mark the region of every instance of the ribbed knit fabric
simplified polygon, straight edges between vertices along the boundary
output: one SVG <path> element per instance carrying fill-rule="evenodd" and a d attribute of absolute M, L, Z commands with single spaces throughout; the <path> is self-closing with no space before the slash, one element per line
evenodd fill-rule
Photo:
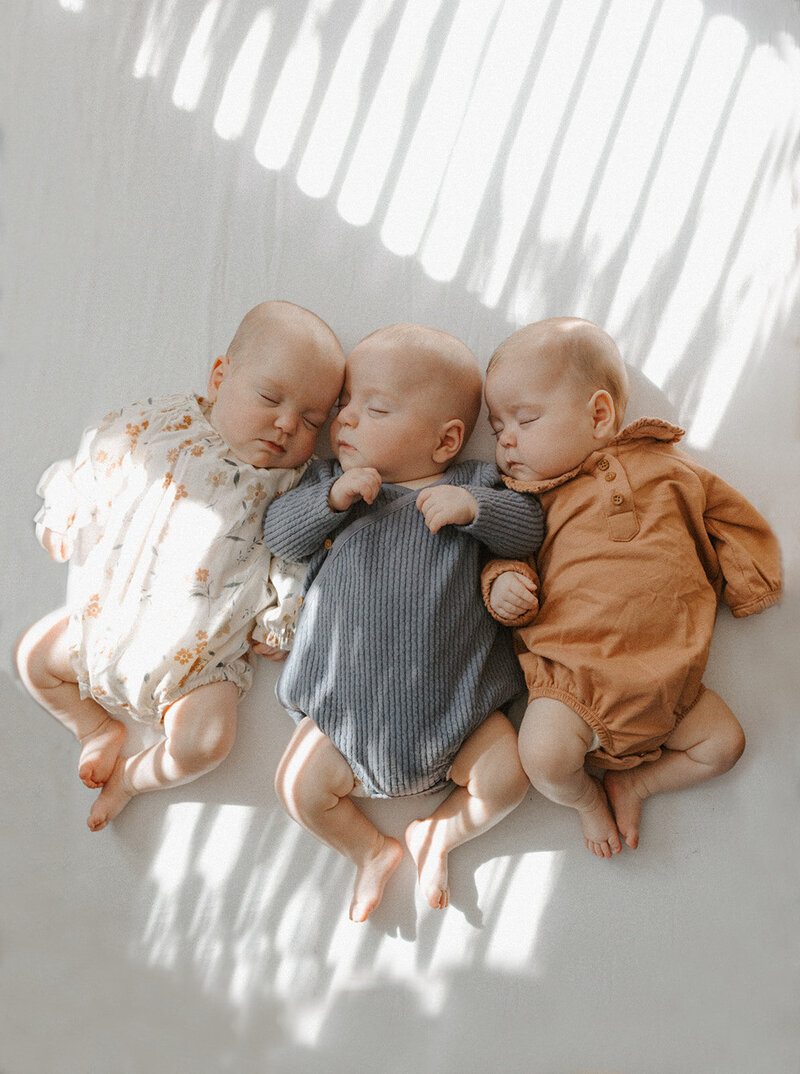
<path fill-rule="evenodd" d="M 417 491 L 384 483 L 374 504 L 358 503 L 344 513 L 332 512 L 327 504 L 328 490 L 343 470 L 334 460 L 316 460 L 296 488 L 280 496 L 266 511 L 264 535 L 274 554 L 309 564 L 304 602 L 293 648 L 278 683 L 277 697 L 297 721 L 309 715 L 345 757 L 368 794 L 377 798 L 417 794 L 443 787 L 455 755 L 469 734 L 491 713 L 522 690 L 523 682 L 509 632 L 489 617 L 480 592 L 480 567 L 486 553 L 516 559 L 532 553 L 543 540 L 542 513 L 536 498 L 505 489 L 495 466 L 481 462 L 456 463 L 440 481 L 468 488 L 479 502 L 479 515 L 468 527 L 447 526 L 434 536 L 415 505 Z"/>

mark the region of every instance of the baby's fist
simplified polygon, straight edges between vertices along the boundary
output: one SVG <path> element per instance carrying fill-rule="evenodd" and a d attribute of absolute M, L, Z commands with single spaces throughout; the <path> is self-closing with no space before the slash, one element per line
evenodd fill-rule
<path fill-rule="evenodd" d="M 329 507 L 335 511 L 345 511 L 356 502 L 362 500 L 368 504 L 372 504 L 379 493 L 382 481 L 379 473 L 375 468 L 358 467 L 346 471 L 335 481 L 331 487 L 328 498 Z"/>
<path fill-rule="evenodd" d="M 502 622 L 514 622 L 529 612 L 538 610 L 538 600 L 536 594 L 536 584 L 525 575 L 512 571 L 506 571 L 498 576 L 492 585 L 489 598 L 491 609 Z"/>
<path fill-rule="evenodd" d="M 288 657 L 288 651 L 268 644 L 265 642 L 261 643 L 255 643 L 251 646 L 254 652 L 274 662 L 280 662 L 284 660 Z"/>
<path fill-rule="evenodd" d="M 450 485 L 432 485 L 422 489 L 416 498 L 416 506 L 423 515 L 430 531 L 435 534 L 446 525 L 467 525 L 474 521 L 478 512 L 478 503 L 474 496 L 466 489 Z"/>
<path fill-rule="evenodd" d="M 65 562 L 69 560 L 73 552 L 72 542 L 69 536 L 55 532 L 45 527 L 41 533 L 41 543 L 52 559 L 58 562 Z"/>

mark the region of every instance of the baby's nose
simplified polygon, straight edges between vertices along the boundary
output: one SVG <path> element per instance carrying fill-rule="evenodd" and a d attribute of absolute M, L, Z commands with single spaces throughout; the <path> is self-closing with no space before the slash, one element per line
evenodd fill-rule
<path fill-rule="evenodd" d="M 275 421 L 275 425 L 282 430 L 288 433 L 292 433 L 296 428 L 298 424 L 298 415 L 289 408 L 279 411 Z"/>

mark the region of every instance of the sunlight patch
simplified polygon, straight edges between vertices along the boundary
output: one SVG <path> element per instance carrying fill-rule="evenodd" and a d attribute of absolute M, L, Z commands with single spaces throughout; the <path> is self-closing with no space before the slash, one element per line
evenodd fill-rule
<path fill-rule="evenodd" d="M 490 181 L 492 172 L 535 45 L 541 22 L 541 7 L 526 0 L 507 0 L 499 14 L 454 145 L 450 154 L 438 199 L 437 210 L 421 250 L 420 261 L 428 274 L 433 280 L 448 281 L 456 275 Z"/>
<path fill-rule="evenodd" d="M 494 923 L 484 957 L 484 964 L 504 972 L 511 970 L 522 972 L 534 970 L 536 965 L 535 947 L 543 916 L 551 899 L 555 885 L 561 871 L 565 851 L 542 851 L 486 863 L 479 871 L 479 876 L 486 875 L 488 879 L 486 897 L 492 908 L 491 916 Z"/>
<path fill-rule="evenodd" d="M 498 7 L 499 0 L 487 0 L 481 4 L 462 4 L 458 6 L 454 20 L 440 56 L 436 73 L 399 175 L 392 200 L 381 231 L 381 239 L 389 251 L 401 256 L 415 254 L 418 250 L 436 202 L 452 149 L 473 91 L 475 77 L 489 27 Z"/>
<path fill-rule="evenodd" d="M 227 882 L 240 859 L 243 845 L 253 820 L 255 809 L 250 806 L 224 804 L 219 806 L 204 845 L 195 860 L 195 870 L 202 879 L 207 888 L 217 889 Z"/>
<path fill-rule="evenodd" d="M 343 45 L 299 167 L 297 181 L 299 188 L 310 197 L 321 198 L 328 194 L 353 125 L 359 104 L 361 84 L 375 34 L 388 14 L 385 0 L 367 0 L 354 21 Z"/>
<path fill-rule="evenodd" d="M 209 0 L 191 37 L 178 74 L 172 97 L 174 105 L 181 110 L 192 111 L 196 109 L 210 70 L 212 55 L 210 44 L 216 21 L 220 12 L 221 0 Z"/>
<path fill-rule="evenodd" d="M 319 24 L 330 8 L 333 0 L 311 0 L 294 42 L 287 55 L 255 145 L 255 157 L 262 166 L 271 170 L 280 170 L 285 167 L 293 148 L 316 84 L 321 54 Z"/>
<path fill-rule="evenodd" d="M 502 179 L 497 232 L 487 280 L 483 292 L 483 302 L 494 307 L 498 302 L 520 245 L 524 239 L 528 222 L 542 183 L 546 179 L 549 162 L 568 120 L 565 110 L 578 65 L 599 7 L 599 0 L 569 0 L 559 8 L 557 19 L 548 37 L 512 141 L 506 153 Z"/>
<path fill-rule="evenodd" d="M 424 59 L 428 34 L 443 0 L 409 0 L 403 15 L 343 182 L 337 205 L 339 213 L 346 222 L 359 226 L 367 224 L 372 218 L 400 140 L 409 102 Z"/>
<path fill-rule="evenodd" d="M 234 140 L 242 134 L 250 114 L 255 90 L 261 66 L 273 30 L 274 16 L 270 9 L 265 8 L 256 15 L 228 76 L 214 122 L 214 130 L 224 140 Z"/>
<path fill-rule="evenodd" d="M 147 19 L 144 35 L 134 63 L 133 74 L 135 78 L 140 79 L 147 77 L 156 78 L 162 70 L 174 32 L 172 28 L 173 20 L 178 0 L 167 0 L 160 6 L 157 0 L 153 0 Z"/>

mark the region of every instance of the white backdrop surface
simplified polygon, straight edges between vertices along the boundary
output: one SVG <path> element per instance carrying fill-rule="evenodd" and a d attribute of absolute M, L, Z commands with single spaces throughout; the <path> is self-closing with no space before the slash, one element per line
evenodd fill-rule
<path fill-rule="evenodd" d="M 796 1074 L 798 1067 L 798 707 L 800 472 L 799 250 L 800 4 L 791 0 L 183 0 L 5 0 L 0 10 L 3 447 L 2 769 L 4 882 L 0 899 L 0 1069 L 5 1074 L 418 1072 L 536 1074 Z M 398 870 L 379 909 L 364 926 L 347 922 L 350 869 L 282 814 L 271 779 L 292 725 L 274 700 L 275 667 L 260 662 L 232 756 L 213 775 L 177 791 L 140 797 L 101 835 L 84 827 L 91 795 L 76 779 L 76 746 L 15 682 L 11 649 L 23 627 L 63 601 L 67 576 L 33 541 L 36 478 L 52 460 L 73 453 L 82 429 L 114 406 L 165 391 L 200 390 L 245 310 L 268 296 L 305 304 L 329 321 L 347 349 L 373 328 L 407 319 L 455 332 L 485 361 L 498 341 L 525 322 L 566 312 L 599 321 L 617 338 L 635 381 L 629 417 L 652 412 L 685 425 L 689 449 L 747 495 L 773 524 L 783 547 L 787 594 L 779 607 L 745 622 L 721 613 L 706 679 L 742 718 L 749 746 L 737 769 L 711 784 L 647 803 L 641 848 L 600 863 L 584 850 L 574 817 L 534 794 L 498 829 L 452 855 L 452 907 L 435 913 L 418 899 L 410 860 Z M 397 801 L 367 807 L 388 832 L 401 833 L 417 804 Z M 491 441 L 483 425 L 468 450 L 486 457 Z"/>

